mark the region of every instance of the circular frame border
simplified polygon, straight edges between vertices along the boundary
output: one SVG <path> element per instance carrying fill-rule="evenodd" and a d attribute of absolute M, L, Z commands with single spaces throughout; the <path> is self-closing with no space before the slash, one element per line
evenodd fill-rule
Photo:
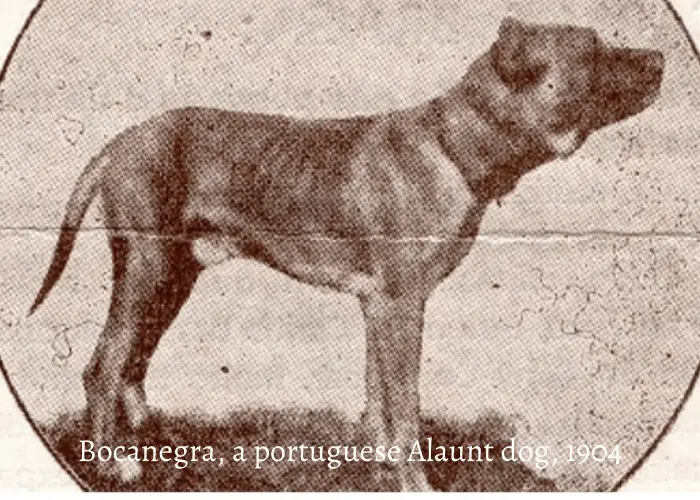
<path fill-rule="evenodd" d="M 699 362 L 689 384 L 680 401 L 659 434 L 654 440 L 646 451 L 635 463 L 608 491 L 619 491 L 641 468 L 671 431 L 697 385 L 700 374 L 700 362 Z M 31 417 L 9 377 L 7 370 L 0 355 L 0 372 L 4 378 L 15 402 L 26 419 L 34 433 L 38 436 L 43 445 L 73 481 L 84 491 L 88 492 L 93 491 L 75 472 L 47 441 Z M 11 47 L 0 70 L 0 84 L 4 81 L 15 54 L 22 39 L 31 25 L 36 16 L 47 0 L 38 0 L 37 4 L 33 7 L 19 33 L 15 38 Z M 674 19 L 680 26 L 682 31 L 690 45 L 696 60 L 700 65 L 700 52 L 683 19 L 670 0 L 660 0 L 670 11 Z"/>

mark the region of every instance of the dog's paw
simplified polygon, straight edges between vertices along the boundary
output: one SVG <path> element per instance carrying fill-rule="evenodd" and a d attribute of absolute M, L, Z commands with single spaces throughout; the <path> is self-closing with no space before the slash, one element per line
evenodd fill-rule
<path fill-rule="evenodd" d="M 121 481 L 126 484 L 131 483 L 137 480 L 141 477 L 142 469 L 141 465 L 135 461 L 125 461 L 117 463 L 118 474 Z"/>
<path fill-rule="evenodd" d="M 416 464 L 401 467 L 399 471 L 399 480 L 402 493 L 403 492 L 430 492 L 434 491 L 429 482 L 422 467 Z"/>

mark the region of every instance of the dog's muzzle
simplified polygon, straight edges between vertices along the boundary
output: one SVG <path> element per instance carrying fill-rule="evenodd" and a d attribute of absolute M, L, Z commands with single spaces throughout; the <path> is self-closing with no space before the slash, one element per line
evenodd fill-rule
<path fill-rule="evenodd" d="M 642 111 L 652 104 L 659 95 L 665 66 L 664 57 L 661 52 L 653 50 L 607 48 L 602 51 L 598 60 L 596 83 L 594 87 L 592 131 L 632 116 Z"/>

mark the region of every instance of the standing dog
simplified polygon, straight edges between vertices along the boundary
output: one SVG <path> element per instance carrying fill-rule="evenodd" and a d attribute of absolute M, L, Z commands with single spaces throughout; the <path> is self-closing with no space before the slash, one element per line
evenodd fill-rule
<path fill-rule="evenodd" d="M 202 108 L 172 110 L 124 131 L 111 141 L 81 175 L 71 196 L 52 263 L 31 311 L 40 305 L 59 278 L 67 262 L 80 224 L 94 196 L 101 193 L 113 259 L 113 289 L 108 319 L 83 378 L 92 433 L 96 446 L 114 446 L 120 433 L 136 430 L 147 414 L 144 383 L 148 365 L 160 339 L 186 301 L 199 273 L 207 266 L 232 258 L 251 258 L 304 282 L 355 295 L 360 301 L 366 327 L 366 408 L 362 423 L 377 444 L 400 446 L 405 452 L 419 437 L 419 374 L 425 301 L 470 251 L 488 203 L 510 192 L 524 174 L 554 159 L 568 157 L 578 149 L 591 132 L 641 112 L 657 98 L 665 62 L 657 51 L 610 48 L 590 29 L 558 25 L 530 25 L 508 18 L 502 23 L 496 43 L 470 67 L 465 77 L 446 94 L 418 107 L 375 116 L 327 120 L 306 120 Z M 430 489 L 420 464 L 403 460 L 394 464 L 396 476 L 403 490 Z M 103 471 L 129 481 L 140 475 L 135 462 L 108 463 Z"/>

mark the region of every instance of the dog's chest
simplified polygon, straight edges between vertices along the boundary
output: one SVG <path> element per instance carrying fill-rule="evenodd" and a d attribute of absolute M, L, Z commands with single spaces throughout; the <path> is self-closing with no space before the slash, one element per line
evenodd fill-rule
<path fill-rule="evenodd" d="M 440 220 L 436 225 L 436 232 L 446 235 L 460 235 L 463 225 L 472 219 L 480 218 L 479 213 L 483 208 L 481 203 L 468 186 L 459 168 L 435 142 L 425 142 L 418 147 L 426 162 L 434 168 L 435 202 L 436 211 L 441 215 Z"/>
<path fill-rule="evenodd" d="M 352 165 L 353 178 L 345 187 L 343 194 L 345 209 L 354 214 L 360 223 L 363 233 L 404 240 L 410 239 L 441 240 L 465 237 L 465 227 L 478 222 L 484 209 L 483 202 L 477 198 L 467 184 L 459 167 L 449 158 L 436 141 L 430 138 L 407 141 L 397 145 L 380 144 L 364 152 Z"/>

